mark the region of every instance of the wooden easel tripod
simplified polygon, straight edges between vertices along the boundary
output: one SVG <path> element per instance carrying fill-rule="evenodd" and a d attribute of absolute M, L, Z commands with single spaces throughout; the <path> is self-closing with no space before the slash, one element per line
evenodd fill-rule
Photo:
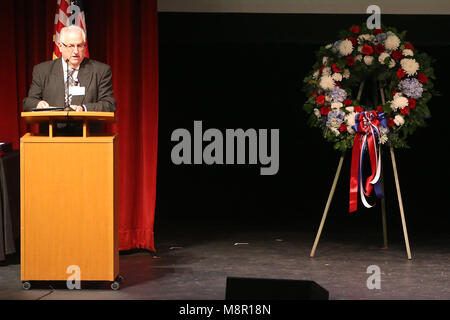
<path fill-rule="evenodd" d="M 408 259 L 412 260 L 407 230 L 402 198 L 401 194 L 397 168 L 394 151 L 394 147 L 390 147 L 390 152 L 392 163 L 399 206 L 404 236 L 407 255 Z M 316 250 L 328 212 L 332 200 L 342 167 L 345 154 L 345 150 L 341 155 L 335 176 L 332 185 L 317 234 L 310 255 L 313 259 Z M 382 198 L 381 202 L 383 231 L 384 247 L 387 248 L 387 237 L 386 214 L 385 198 Z M 357 99 L 359 102 L 364 85 L 363 81 L 359 88 Z M 380 92 L 383 105 L 385 101 L 384 93 L 380 85 Z M 382 180 L 383 194 L 384 192 L 384 181 Z"/>

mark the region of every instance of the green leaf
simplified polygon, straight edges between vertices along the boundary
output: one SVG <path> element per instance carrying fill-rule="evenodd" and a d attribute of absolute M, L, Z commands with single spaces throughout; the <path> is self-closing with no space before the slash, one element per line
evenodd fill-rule
<path fill-rule="evenodd" d="M 407 31 L 405 31 L 407 30 L 403 31 L 399 34 L 399 38 L 403 40 L 405 38 Z"/>
<path fill-rule="evenodd" d="M 387 103 L 386 102 L 383 106 L 383 111 L 386 113 L 390 113 L 392 110 L 391 104 Z"/>
<path fill-rule="evenodd" d="M 340 150 L 341 148 L 341 142 L 339 141 L 334 144 L 334 149 L 336 150 Z"/>
<path fill-rule="evenodd" d="M 424 104 L 421 109 L 423 113 L 425 118 L 429 118 L 431 115 L 430 111 L 427 105 L 425 104 Z"/>
<path fill-rule="evenodd" d="M 336 64 L 337 64 L 338 68 L 343 69 L 344 69 L 346 65 L 346 61 L 342 60 L 338 60 Z"/>
<path fill-rule="evenodd" d="M 310 104 L 307 104 L 307 103 L 303 105 L 303 110 L 308 113 L 311 113 L 313 110 L 314 106 Z"/>

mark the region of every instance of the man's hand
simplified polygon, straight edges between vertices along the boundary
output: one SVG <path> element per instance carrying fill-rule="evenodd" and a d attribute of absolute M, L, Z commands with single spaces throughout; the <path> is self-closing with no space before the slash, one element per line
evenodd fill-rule
<path fill-rule="evenodd" d="M 49 104 L 45 101 L 43 100 L 38 103 L 36 108 L 41 109 L 50 107 L 49 106 Z"/>
<path fill-rule="evenodd" d="M 70 105 L 70 106 L 74 111 L 79 112 L 83 112 L 84 110 L 84 108 L 82 106 L 78 105 Z"/>

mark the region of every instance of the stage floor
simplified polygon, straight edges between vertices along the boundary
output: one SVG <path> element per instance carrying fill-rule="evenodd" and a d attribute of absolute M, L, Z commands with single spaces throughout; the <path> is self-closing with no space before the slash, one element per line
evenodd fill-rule
<path fill-rule="evenodd" d="M 224 300 L 227 277 L 243 277 L 306 280 L 313 280 L 327 290 L 332 300 L 353 299 L 450 299 L 450 236 L 412 237 L 411 245 L 413 260 L 408 261 L 402 237 L 392 241 L 388 250 L 381 250 L 381 234 L 331 234 L 324 231 L 315 256 L 312 260 L 309 256 L 315 234 L 290 231 L 271 231 L 263 230 L 201 233 L 197 228 L 173 233 L 157 239 L 157 256 L 145 251 L 122 252 L 120 256 L 120 273 L 124 278 L 120 291 L 114 291 L 105 286 L 94 286 L 84 290 L 52 289 L 46 286 L 23 291 L 20 280 L 20 266 L 18 262 L 0 266 L 0 299 L 52 300 L 65 299 L 134 299 L 171 300 Z M 367 289 L 367 278 L 372 275 L 366 272 L 370 265 L 379 266 L 381 273 L 381 289 Z"/>

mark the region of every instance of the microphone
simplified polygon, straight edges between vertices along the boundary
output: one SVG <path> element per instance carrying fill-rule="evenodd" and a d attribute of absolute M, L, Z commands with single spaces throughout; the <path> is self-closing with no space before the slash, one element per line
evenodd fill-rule
<path fill-rule="evenodd" d="M 65 60 L 66 64 L 66 80 L 65 89 L 67 93 L 67 95 L 65 99 L 65 104 L 64 111 L 72 111 L 71 107 L 70 109 L 69 96 L 69 65 L 68 67 L 69 58 L 68 58 Z"/>

